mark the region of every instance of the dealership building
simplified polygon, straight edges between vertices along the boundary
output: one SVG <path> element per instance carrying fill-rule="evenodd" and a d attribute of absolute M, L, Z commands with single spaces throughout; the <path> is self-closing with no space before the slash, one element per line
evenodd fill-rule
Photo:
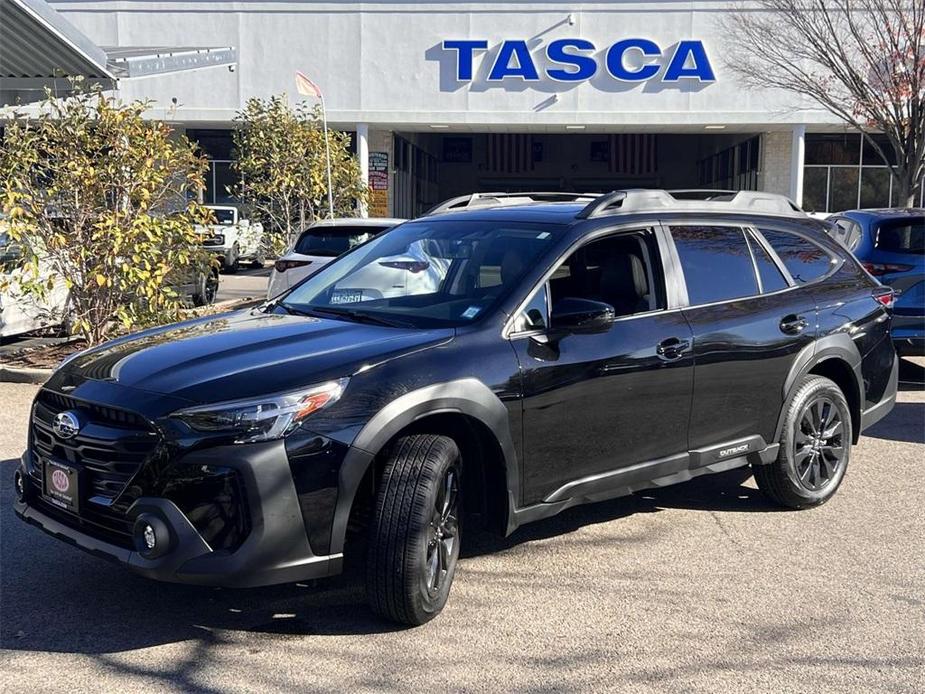
<path fill-rule="evenodd" d="M 91 52 L 121 98 L 154 100 L 153 117 L 171 121 L 199 143 L 212 160 L 207 201 L 227 202 L 231 171 L 233 118 L 247 99 L 286 92 L 293 103 L 299 100 L 294 76 L 301 71 L 322 88 L 331 127 L 349 131 L 371 189 L 370 215 L 412 217 L 445 198 L 476 191 L 600 191 L 630 187 L 754 189 L 786 194 L 811 211 L 822 212 L 895 203 L 888 171 L 855 131 L 846 130 L 833 116 L 785 92 L 747 90 L 728 67 L 737 61 L 736 44 L 724 24 L 733 2 L 626 1 L 570 4 L 555 2 L 364 2 L 167 0 L 162 2 L 50 0 L 50 14 L 74 31 L 57 30 L 67 50 Z M 44 77 L 7 66 L 0 48 L 0 94 L 25 94 Z"/>

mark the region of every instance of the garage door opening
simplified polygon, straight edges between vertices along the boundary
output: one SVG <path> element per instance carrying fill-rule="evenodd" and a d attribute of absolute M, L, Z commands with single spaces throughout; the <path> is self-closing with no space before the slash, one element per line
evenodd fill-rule
<path fill-rule="evenodd" d="M 506 191 L 595 192 L 637 187 L 674 189 L 705 188 L 741 190 L 757 190 L 761 136 L 756 134 L 579 133 L 562 134 L 528 133 L 396 133 L 394 137 L 394 215 L 414 218 L 444 199 L 476 192 Z"/>

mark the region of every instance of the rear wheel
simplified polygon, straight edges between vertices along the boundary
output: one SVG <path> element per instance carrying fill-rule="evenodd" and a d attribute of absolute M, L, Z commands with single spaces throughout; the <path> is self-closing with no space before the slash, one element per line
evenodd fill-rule
<path fill-rule="evenodd" d="M 820 505 L 832 497 L 842 482 L 849 462 L 852 439 L 852 425 L 849 407 L 843 393 L 832 380 L 819 376 L 806 376 L 788 403 L 777 461 L 771 464 L 754 466 L 754 476 L 759 488 L 774 501 L 784 506 L 797 509 Z"/>
<path fill-rule="evenodd" d="M 394 445 L 385 466 L 371 525 L 367 557 L 366 590 L 372 609 L 383 617 L 408 625 L 420 625 L 435 617 L 446 604 L 458 560 L 460 536 L 460 499 L 462 463 L 456 443 L 448 437 L 433 435 L 413 435 L 400 438 Z"/>

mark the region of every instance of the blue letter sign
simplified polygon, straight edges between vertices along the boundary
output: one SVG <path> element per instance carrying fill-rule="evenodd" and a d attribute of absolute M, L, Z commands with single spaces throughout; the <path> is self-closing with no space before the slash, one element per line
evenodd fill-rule
<path fill-rule="evenodd" d="M 610 77 L 623 82 L 641 82 L 658 79 L 667 83 L 689 80 L 706 83 L 715 81 L 715 74 L 703 42 L 698 40 L 682 40 L 664 50 L 653 40 L 642 38 L 627 38 L 616 41 L 604 52 L 602 60 L 594 55 L 595 45 L 590 40 L 579 38 L 564 38 L 551 41 L 545 48 L 545 59 L 538 62 L 545 67 L 545 77 L 553 81 L 575 83 L 590 80 L 598 73 L 600 60 Z M 488 82 L 501 82 L 509 77 L 531 82 L 541 80 L 537 65 L 525 40 L 508 39 L 501 41 L 487 76 Z M 442 49 L 456 52 L 456 81 L 469 81 L 473 80 L 475 52 L 488 50 L 488 40 L 445 40 Z"/>

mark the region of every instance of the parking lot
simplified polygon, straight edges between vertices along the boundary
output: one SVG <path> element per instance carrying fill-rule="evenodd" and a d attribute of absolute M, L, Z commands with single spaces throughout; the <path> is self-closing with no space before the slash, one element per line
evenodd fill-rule
<path fill-rule="evenodd" d="M 61 543 L 20 522 L 12 513 L 12 472 L 24 444 L 28 409 L 35 386 L 0 384 L 0 478 L 3 482 L 0 515 L 0 639 L 0 678 L 6 691 L 98 690 L 268 691 L 415 690 L 522 691 L 569 689 L 633 691 L 921 691 L 925 686 L 925 487 L 920 483 L 925 456 L 925 360 L 904 363 L 899 404 L 855 449 L 845 483 L 831 503 L 809 512 L 779 512 L 764 500 L 745 473 L 736 472 L 568 511 L 553 519 L 522 528 L 505 541 L 484 535 L 468 537 L 450 604 L 439 618 L 421 628 L 402 631 L 369 615 L 356 576 L 240 592 L 154 583 Z"/>

